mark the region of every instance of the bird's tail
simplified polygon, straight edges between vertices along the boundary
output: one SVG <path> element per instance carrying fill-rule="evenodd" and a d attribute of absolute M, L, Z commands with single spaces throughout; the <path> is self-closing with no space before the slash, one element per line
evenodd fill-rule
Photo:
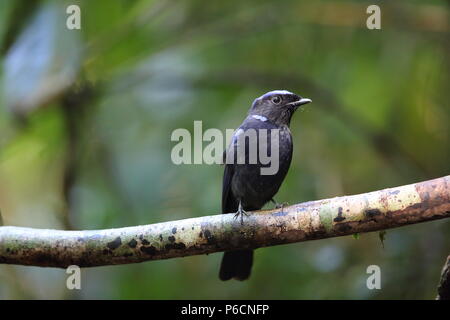
<path fill-rule="evenodd" d="M 225 252 L 223 256 L 219 276 L 219 278 L 224 281 L 229 280 L 233 278 L 239 280 L 245 280 L 250 277 L 253 260 L 253 250 L 239 250 L 233 251 Z"/>

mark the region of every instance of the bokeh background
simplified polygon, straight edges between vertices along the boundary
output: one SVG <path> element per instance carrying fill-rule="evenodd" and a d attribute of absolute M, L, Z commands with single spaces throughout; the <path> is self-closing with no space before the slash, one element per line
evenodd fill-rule
<path fill-rule="evenodd" d="M 218 165 L 174 165 L 171 161 L 171 133 L 179 127 L 193 131 L 193 120 L 203 120 L 203 128 L 237 128 L 254 98 L 272 89 L 286 89 L 312 99 L 314 103 L 295 115 L 292 122 L 295 150 L 291 170 L 276 199 L 291 203 L 365 192 L 436 178 L 450 173 L 450 36 L 450 9 L 447 1 L 205 1 L 90 0 L 82 1 L 6 1 L 0 1 L 0 207 L 5 225 L 66 229 L 90 229 L 120 227 L 216 214 L 220 210 L 222 167 Z M 450 221 L 436 221 L 387 231 L 384 249 L 377 233 L 272 247 L 257 250 L 252 278 L 245 282 L 220 282 L 217 276 L 221 253 L 130 265 L 82 269 L 82 291 L 67 291 L 65 270 L 0 265 L 0 298 L 63 299 L 229 299 L 434 299 L 440 270 L 450 250 Z M 382 290 L 366 289 L 366 268 L 373 263 L 382 269 Z M 371 3 L 381 6 L 382 30 L 366 29 L 366 9 Z M 66 7 L 74 3 L 81 7 L 81 30 L 66 29 Z"/>

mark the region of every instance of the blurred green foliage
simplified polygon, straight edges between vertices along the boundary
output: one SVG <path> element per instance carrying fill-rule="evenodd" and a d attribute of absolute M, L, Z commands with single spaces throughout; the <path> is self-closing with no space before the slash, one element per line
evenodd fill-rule
<path fill-rule="evenodd" d="M 151 223 L 219 213 L 220 209 L 222 166 L 172 164 L 170 133 L 177 128 L 193 129 L 193 120 L 203 120 L 203 128 L 237 128 L 254 98 L 272 89 L 286 89 L 312 99 L 314 103 L 295 115 L 291 126 L 295 149 L 291 170 L 276 199 L 292 203 L 375 190 L 443 176 L 450 173 L 449 7 L 446 1 L 377 1 L 382 11 L 382 30 L 369 30 L 365 27 L 367 1 L 179 1 L 116 0 L 108 1 L 0 1 L 0 206 L 4 224 L 45 228 L 96 229 Z M 450 251 L 450 221 L 438 221 L 387 231 L 383 248 L 377 233 L 266 248 L 257 250 L 253 274 L 249 281 L 221 283 L 217 276 L 221 254 L 82 270 L 82 291 L 72 292 L 65 288 L 65 270 L 0 265 L 0 298 L 124 298 L 195 299 L 199 298 L 344 299 L 434 298 L 441 267 Z M 373 263 L 382 269 L 382 290 L 366 289 L 366 268 Z M 65 23 L 67 5 L 76 4 L 81 8 L 81 30 L 67 30 Z"/>

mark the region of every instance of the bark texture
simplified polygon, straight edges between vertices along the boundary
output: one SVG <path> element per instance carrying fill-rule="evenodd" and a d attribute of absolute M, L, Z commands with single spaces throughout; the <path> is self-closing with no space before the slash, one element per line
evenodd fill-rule
<path fill-rule="evenodd" d="M 112 229 L 81 231 L 68 231 L 37 229 L 8 226 L 0 227 L 0 263 L 64 268 L 70 265 L 85 267 L 122 264 L 203 254 L 247 248 L 256 248 L 374 231 L 450 217 L 450 176 L 404 186 L 356 195 L 340 197 L 302 203 L 279 209 L 254 212 L 241 223 L 240 219 L 234 219 L 234 214 L 222 214 L 146 225 Z"/>

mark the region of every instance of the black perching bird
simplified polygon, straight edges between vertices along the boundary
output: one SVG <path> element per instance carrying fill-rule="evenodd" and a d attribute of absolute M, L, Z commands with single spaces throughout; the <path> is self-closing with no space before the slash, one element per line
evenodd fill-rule
<path fill-rule="evenodd" d="M 236 217 L 240 216 L 242 224 L 243 215 L 247 215 L 246 211 L 260 210 L 267 202 L 272 201 L 277 204 L 273 198 L 278 191 L 287 173 L 291 162 L 293 149 L 292 138 L 289 127 L 292 116 L 299 106 L 310 103 L 310 99 L 303 98 L 293 93 L 283 90 L 275 90 L 265 94 L 254 101 L 245 120 L 235 132 L 231 142 L 224 154 L 225 166 L 223 180 L 222 203 L 222 213 L 236 213 Z M 253 259 L 253 250 L 246 249 L 234 251 L 225 252 L 222 261 L 219 276 L 221 280 L 228 280 L 232 278 L 239 280 L 245 280 L 250 276 Z M 272 163 L 268 163 L 267 157 L 263 158 L 264 155 L 268 155 Z M 250 131 L 256 133 L 256 141 L 252 135 Z M 261 148 L 267 149 L 261 156 Z M 266 131 L 266 135 L 259 134 Z M 237 161 L 241 155 L 241 161 Z"/>

